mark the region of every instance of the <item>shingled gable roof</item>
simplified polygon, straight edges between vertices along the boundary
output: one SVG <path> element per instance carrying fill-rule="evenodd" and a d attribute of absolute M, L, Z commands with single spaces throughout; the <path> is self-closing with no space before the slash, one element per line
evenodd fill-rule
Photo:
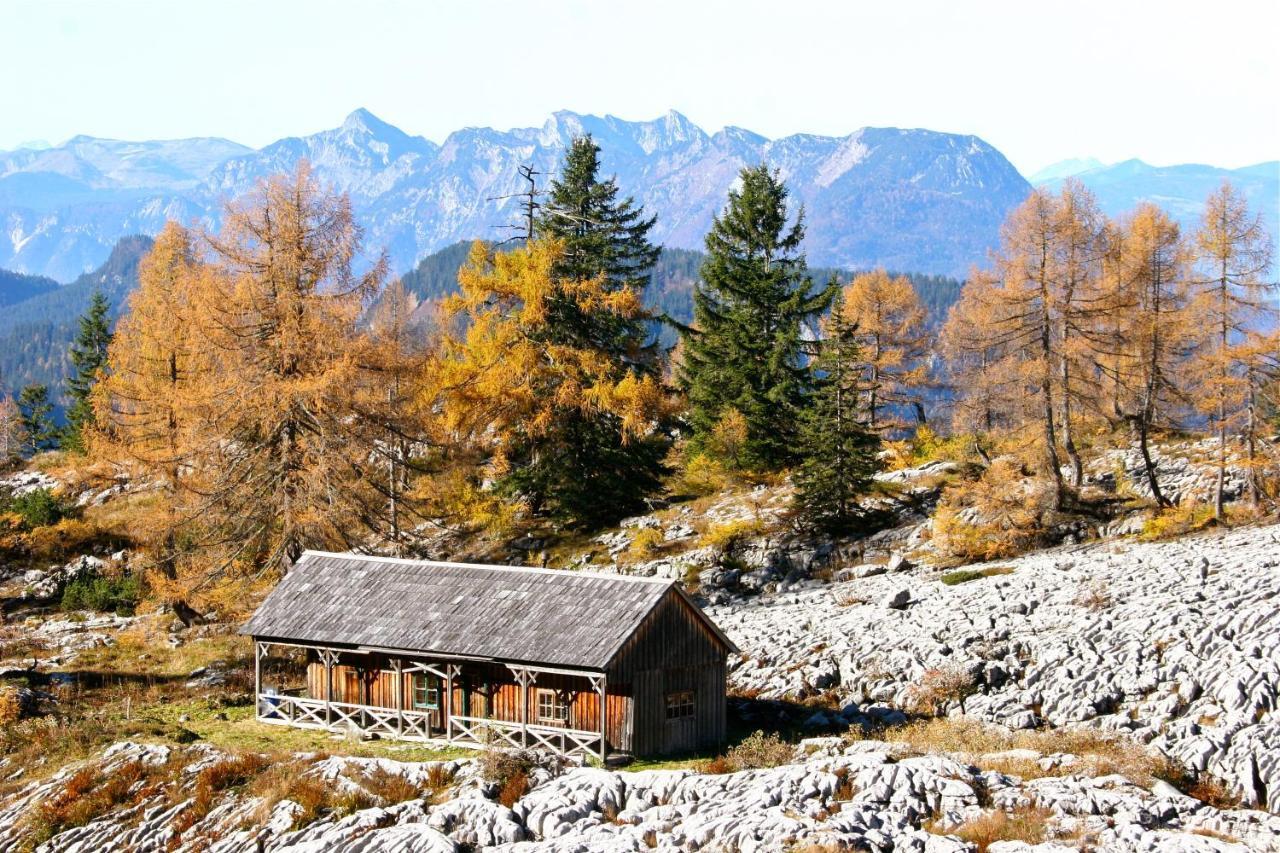
<path fill-rule="evenodd" d="M 729 651 L 737 649 L 673 581 L 585 572 L 411 560 L 307 551 L 239 632 L 260 638 L 313 644 L 361 647 L 572 668 L 602 670 L 669 591 L 673 590 L 691 607 Z"/>

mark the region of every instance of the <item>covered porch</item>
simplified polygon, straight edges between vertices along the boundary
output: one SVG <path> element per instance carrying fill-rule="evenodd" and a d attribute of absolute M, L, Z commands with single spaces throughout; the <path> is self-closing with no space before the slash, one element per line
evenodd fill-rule
<path fill-rule="evenodd" d="M 292 643 L 254 638 L 255 717 L 262 723 L 341 732 L 356 731 L 380 737 L 423 742 L 441 746 L 539 748 L 563 754 L 596 755 L 604 760 L 618 733 L 628 704 L 622 695 L 611 695 L 604 671 L 568 669 L 502 661 L 415 655 L 404 651 Z"/>

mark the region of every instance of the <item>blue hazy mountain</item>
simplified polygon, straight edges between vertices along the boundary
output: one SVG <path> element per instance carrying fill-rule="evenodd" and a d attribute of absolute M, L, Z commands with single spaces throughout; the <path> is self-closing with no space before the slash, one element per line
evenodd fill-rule
<path fill-rule="evenodd" d="M 1066 175 L 1043 177 L 1050 170 L 1044 170 L 1033 177 L 1032 183 L 1056 190 L 1069 175 L 1080 181 L 1094 193 L 1102 210 L 1110 216 L 1120 216 L 1141 201 L 1150 201 L 1164 208 L 1188 231 L 1198 227 L 1205 199 L 1225 181 L 1229 181 L 1245 195 L 1252 209 L 1261 213 L 1274 235 L 1280 227 L 1280 161 L 1271 161 L 1242 168 L 1230 169 L 1198 164 L 1153 166 L 1135 158 L 1110 165 L 1101 165 Z"/>
<path fill-rule="evenodd" d="M 557 112 L 540 127 L 511 129 L 467 128 L 452 132 L 440 145 L 407 133 L 363 110 L 356 110 L 337 128 L 308 136 L 282 139 L 256 151 L 216 138 L 134 143 L 78 137 L 54 148 L 0 153 L 0 268 L 69 280 L 101 264 L 122 235 L 156 233 L 167 218 L 217 225 L 224 201 L 250 189 L 259 178 L 287 169 L 306 156 L 324 181 L 350 194 L 371 252 L 387 249 L 394 271 L 406 271 L 427 254 L 461 240 L 492 236 L 517 217 L 517 201 L 499 198 L 524 189 L 516 171 L 521 163 L 552 173 L 573 135 L 590 132 L 602 146 L 605 171 L 616 174 L 621 188 L 659 216 L 653 237 L 671 248 L 697 248 L 742 166 L 766 161 L 780 171 L 807 212 L 809 258 L 814 265 L 848 268 L 886 267 L 930 273 L 961 274 L 994 243 L 1001 220 L 1026 194 L 1029 185 L 1001 153 L 977 137 L 922 130 L 864 128 L 842 137 L 799 134 L 775 140 L 732 126 L 710 135 L 675 111 L 649 122 Z"/>

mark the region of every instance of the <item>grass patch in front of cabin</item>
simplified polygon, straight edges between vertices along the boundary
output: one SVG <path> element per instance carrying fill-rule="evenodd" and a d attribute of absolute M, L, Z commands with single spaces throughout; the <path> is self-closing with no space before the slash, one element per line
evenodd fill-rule
<path fill-rule="evenodd" d="M 982 569 L 961 569 L 944 573 L 940 579 L 944 585 L 953 586 L 988 577 L 1012 574 L 1015 570 L 1010 566 L 995 566 Z"/>

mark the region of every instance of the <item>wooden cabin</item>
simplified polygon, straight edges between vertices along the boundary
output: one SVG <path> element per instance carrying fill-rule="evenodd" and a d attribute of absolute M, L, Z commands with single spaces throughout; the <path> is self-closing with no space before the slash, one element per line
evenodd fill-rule
<path fill-rule="evenodd" d="M 262 722 L 342 731 L 354 729 L 383 736 L 473 746 L 539 747 L 567 753 L 658 755 L 715 747 L 726 738 L 726 656 L 737 648 L 674 581 L 583 572 L 408 560 L 307 551 L 240 631 L 254 639 L 257 716 Z"/>

